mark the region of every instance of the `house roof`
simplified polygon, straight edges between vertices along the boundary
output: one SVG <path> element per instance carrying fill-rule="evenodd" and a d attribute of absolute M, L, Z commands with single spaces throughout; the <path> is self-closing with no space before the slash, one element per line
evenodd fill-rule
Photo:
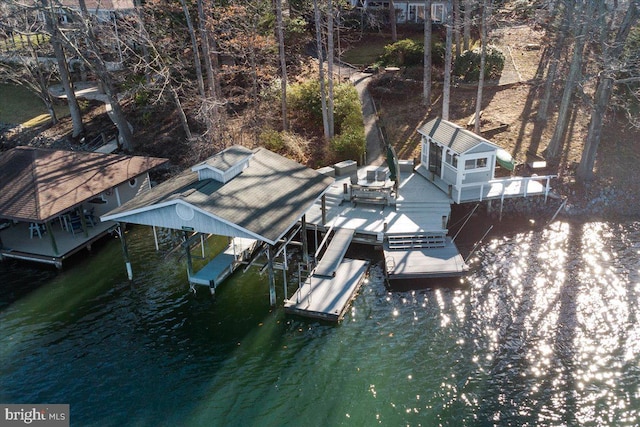
<path fill-rule="evenodd" d="M 27 147 L 17 147 L 0 154 L 0 217 L 17 220 L 37 222 L 44 222 L 108 190 L 168 161 L 158 158 L 56 150 Z"/>
<path fill-rule="evenodd" d="M 228 182 L 223 183 L 210 178 L 198 180 L 198 173 L 189 169 L 157 186 L 101 217 L 106 220 L 115 220 L 127 222 L 127 217 L 131 218 L 139 213 L 162 209 L 170 204 L 187 204 L 211 218 L 211 220 L 234 225 L 235 227 L 270 243 L 275 242 L 295 224 L 314 203 L 333 184 L 333 178 L 321 174 L 298 163 L 263 148 L 258 148 L 253 151 L 248 167 Z M 236 146 L 226 149 L 230 152 L 241 152 L 247 148 Z M 173 215 L 177 215 L 173 209 Z"/>
<path fill-rule="evenodd" d="M 217 170 L 221 172 L 225 172 L 236 165 L 249 159 L 253 154 L 253 152 L 247 148 L 240 146 L 233 146 L 211 157 L 205 161 L 193 167 L 192 170 L 197 170 L 205 168 L 209 168 Z"/>
<path fill-rule="evenodd" d="M 440 118 L 437 118 L 430 121 L 419 128 L 417 132 L 430 137 L 436 142 L 449 148 L 458 154 L 462 154 L 480 146 L 486 145 L 487 151 L 497 150 L 499 147 L 478 135 L 463 128 L 456 124 Z"/>

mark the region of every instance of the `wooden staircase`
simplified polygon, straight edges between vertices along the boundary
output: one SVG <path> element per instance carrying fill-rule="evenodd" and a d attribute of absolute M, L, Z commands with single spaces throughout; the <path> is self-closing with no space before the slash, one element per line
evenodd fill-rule
<path fill-rule="evenodd" d="M 388 243 L 388 250 L 420 249 L 441 248 L 445 246 L 446 238 L 446 234 L 443 232 L 432 232 L 428 233 L 387 235 Z"/>

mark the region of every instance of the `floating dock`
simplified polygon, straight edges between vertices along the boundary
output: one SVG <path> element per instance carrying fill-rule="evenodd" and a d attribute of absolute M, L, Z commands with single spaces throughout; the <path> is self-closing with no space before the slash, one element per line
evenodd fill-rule
<path fill-rule="evenodd" d="M 355 296 L 364 279 L 370 262 L 362 260 L 346 259 L 344 257 L 355 233 L 354 229 L 343 228 L 336 231 L 318 264 L 301 287 L 299 287 L 291 299 L 285 301 L 285 312 L 293 314 L 336 322 L 341 320 L 346 312 L 351 301 Z"/>
<path fill-rule="evenodd" d="M 347 311 L 351 301 L 356 295 L 365 278 L 369 265 L 369 261 L 349 259 L 343 259 L 332 277 L 327 277 L 312 275 L 308 277 L 303 286 L 297 290 L 291 299 L 285 301 L 284 308 L 286 313 L 336 322 L 340 321 Z"/>
<path fill-rule="evenodd" d="M 250 256 L 256 245 L 257 241 L 253 239 L 241 238 L 233 238 L 227 248 L 222 252 L 216 256 L 200 270 L 194 274 L 189 274 L 189 281 L 191 284 L 208 286 L 212 292 L 215 291 L 216 287 L 236 270 L 241 263 Z"/>
<path fill-rule="evenodd" d="M 407 248 L 401 248 L 391 249 L 388 242 L 384 246 L 385 268 L 388 280 L 394 280 L 443 277 L 455 277 L 463 275 L 468 269 L 468 267 L 461 256 L 451 238 L 447 237 L 442 247 L 421 247 L 417 244 L 409 244 Z"/>

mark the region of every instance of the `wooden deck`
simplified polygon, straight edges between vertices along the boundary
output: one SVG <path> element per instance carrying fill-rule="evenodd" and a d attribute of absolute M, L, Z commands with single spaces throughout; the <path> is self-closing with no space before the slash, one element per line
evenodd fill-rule
<path fill-rule="evenodd" d="M 446 238 L 445 246 L 438 248 L 425 248 L 391 249 L 387 243 L 384 247 L 384 254 L 387 279 L 391 280 L 427 278 L 440 277 L 453 277 L 463 275 L 468 269 L 467 265 L 450 238 Z"/>
<path fill-rule="evenodd" d="M 301 288 L 297 290 L 291 299 L 285 300 L 284 307 L 286 313 L 336 322 L 340 321 L 344 316 L 351 301 L 356 295 L 365 278 L 369 265 L 368 261 L 348 259 L 343 259 L 333 277 L 310 276 Z"/>
<path fill-rule="evenodd" d="M 54 265 L 61 267 L 63 260 L 83 249 L 89 247 L 92 243 L 110 233 L 116 225 L 114 222 L 99 222 L 92 227 L 87 227 L 87 233 L 77 231 L 73 233 L 64 229 L 63 224 L 57 220 L 50 223 L 57 251 L 53 247 L 51 236 L 46 232 L 39 234 L 30 232 L 29 223 L 24 222 L 13 224 L 7 228 L 0 230 L 0 238 L 2 245 L 0 252 L 0 258 L 11 258 L 31 261 Z"/>

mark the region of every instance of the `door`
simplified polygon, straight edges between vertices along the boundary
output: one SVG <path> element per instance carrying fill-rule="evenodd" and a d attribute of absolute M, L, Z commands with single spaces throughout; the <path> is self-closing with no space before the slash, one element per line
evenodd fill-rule
<path fill-rule="evenodd" d="M 440 178 L 442 177 L 442 154 L 443 150 L 441 146 L 432 141 L 431 140 L 429 150 L 429 170 L 434 173 L 434 175 Z"/>

